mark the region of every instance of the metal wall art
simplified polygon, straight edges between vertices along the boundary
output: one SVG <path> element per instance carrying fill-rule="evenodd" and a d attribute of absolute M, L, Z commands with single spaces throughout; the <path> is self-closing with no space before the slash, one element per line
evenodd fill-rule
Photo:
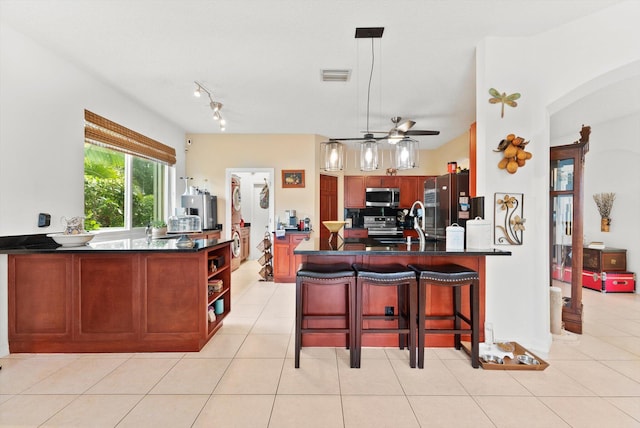
<path fill-rule="evenodd" d="M 525 166 L 527 160 L 532 158 L 532 153 L 525 150 L 525 146 L 530 142 L 525 140 L 525 139 L 512 133 L 507 135 L 505 139 L 501 140 L 498 146 L 494 151 L 503 153 L 503 159 L 498 164 L 498 168 L 507 170 L 510 174 L 514 174 L 519 168 Z"/>
<path fill-rule="evenodd" d="M 504 116 L 504 108 L 505 104 L 515 108 L 517 106 L 517 102 L 515 100 L 520 98 L 521 94 L 519 93 L 514 93 L 508 96 L 505 91 L 501 93 L 494 88 L 490 88 L 489 92 L 492 97 L 489 99 L 489 103 L 493 104 L 502 103 L 501 110 L 501 118 L 505 117 Z"/>
<path fill-rule="evenodd" d="M 497 245 L 522 245 L 525 219 L 523 217 L 523 201 L 524 195 L 520 193 L 495 193 L 494 200 L 494 223 L 495 227 L 494 234 L 494 243 Z"/>

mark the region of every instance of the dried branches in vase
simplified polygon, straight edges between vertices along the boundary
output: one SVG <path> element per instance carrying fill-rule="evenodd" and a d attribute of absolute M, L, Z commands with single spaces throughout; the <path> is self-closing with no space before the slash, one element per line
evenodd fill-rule
<path fill-rule="evenodd" d="M 609 226 L 611 222 L 610 215 L 615 197 L 615 193 L 600 193 L 598 194 L 594 194 L 593 197 L 596 204 L 601 217 L 601 231 L 605 232 L 609 232 Z"/>

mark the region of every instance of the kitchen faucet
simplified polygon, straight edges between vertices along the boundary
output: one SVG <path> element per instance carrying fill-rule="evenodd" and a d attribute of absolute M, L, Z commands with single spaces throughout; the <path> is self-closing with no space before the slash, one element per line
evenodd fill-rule
<path fill-rule="evenodd" d="M 420 200 L 416 200 L 411 207 L 409 214 L 410 216 L 414 217 L 414 229 L 417 231 L 419 239 L 420 245 L 419 251 L 424 251 L 426 247 L 426 236 L 424 228 L 425 224 L 424 218 L 425 210 L 424 204 Z M 417 204 L 421 208 L 414 216 L 414 210 Z M 418 218 L 420 216 L 422 216 L 422 226 L 419 225 Z"/>

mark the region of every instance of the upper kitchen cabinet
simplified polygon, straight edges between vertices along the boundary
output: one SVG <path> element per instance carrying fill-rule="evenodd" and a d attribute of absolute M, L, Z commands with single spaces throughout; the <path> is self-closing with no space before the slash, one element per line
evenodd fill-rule
<path fill-rule="evenodd" d="M 399 208 L 410 208 L 414 202 L 418 200 L 424 202 L 424 184 L 427 176 L 403 176 L 398 178 L 400 193 L 400 201 Z"/>
<path fill-rule="evenodd" d="M 365 176 L 344 176 L 344 208 L 365 208 Z"/>
<path fill-rule="evenodd" d="M 365 179 L 366 188 L 398 188 L 398 177 L 394 176 L 366 176 Z"/>

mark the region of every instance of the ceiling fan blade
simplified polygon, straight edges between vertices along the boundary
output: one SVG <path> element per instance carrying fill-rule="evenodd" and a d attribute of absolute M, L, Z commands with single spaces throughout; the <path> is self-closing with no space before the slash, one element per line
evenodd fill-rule
<path fill-rule="evenodd" d="M 383 139 L 386 138 L 386 135 L 381 137 L 374 137 L 371 133 L 366 135 L 362 137 L 348 138 L 331 138 L 328 140 L 333 141 L 361 141 L 374 140 L 378 141 Z"/>
<path fill-rule="evenodd" d="M 406 132 L 415 125 L 416 122 L 411 120 L 406 120 L 403 122 L 398 124 L 395 128 L 403 132 Z"/>
<path fill-rule="evenodd" d="M 407 135 L 412 135 L 416 136 L 425 135 L 439 135 L 441 131 L 427 130 L 409 130 L 404 134 Z"/>

